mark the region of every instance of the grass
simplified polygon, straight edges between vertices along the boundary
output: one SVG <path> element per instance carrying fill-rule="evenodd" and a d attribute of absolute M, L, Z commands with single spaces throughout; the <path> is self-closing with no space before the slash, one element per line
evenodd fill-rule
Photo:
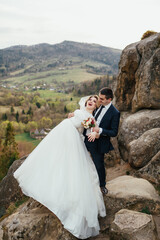
<path fill-rule="evenodd" d="M 42 81 L 46 83 L 51 84 L 51 82 L 53 86 L 57 86 L 56 85 L 63 82 L 66 83 L 69 81 L 72 81 L 76 83 L 80 83 L 79 82 L 91 80 L 100 76 L 101 75 L 98 75 L 86 72 L 86 69 L 82 68 L 81 69 L 81 65 L 75 65 L 77 66 L 68 67 L 65 69 L 64 70 L 60 69 L 55 69 L 53 70 L 34 73 L 27 73 L 24 75 L 23 76 L 11 77 L 0 81 L 3 81 L 13 85 L 20 85 L 18 86 L 29 85 L 34 86 L 37 82 Z"/>
<path fill-rule="evenodd" d="M 148 206 L 145 206 L 141 211 L 142 213 L 149 214 L 150 216 L 151 213 Z"/>
<path fill-rule="evenodd" d="M 23 133 L 21 134 L 15 135 L 15 139 L 17 143 L 20 142 L 30 142 L 35 146 L 37 146 L 40 142 L 40 140 L 35 139 L 31 138 L 29 133 Z"/>
<path fill-rule="evenodd" d="M 31 153 L 40 142 L 40 140 L 34 139 L 30 137 L 29 133 L 21 133 L 23 134 L 19 134 L 15 136 L 15 139 L 18 145 L 19 158 L 20 158 L 27 155 Z"/>
<path fill-rule="evenodd" d="M 60 93 L 49 90 L 37 90 L 36 92 L 40 94 L 40 98 L 41 97 L 45 99 L 49 99 L 49 98 L 53 100 L 54 101 L 60 100 L 62 99 L 66 101 L 67 103 L 67 101 L 71 101 L 71 97 L 72 99 L 72 101 L 77 102 L 79 101 L 79 97 L 75 96 L 73 96 L 73 94 Z"/>
<path fill-rule="evenodd" d="M 25 68 L 20 70 L 13 71 L 15 72 L 10 73 L 11 76 L 14 76 L 21 73 L 24 73 L 24 71 L 32 66 L 33 65 L 29 65 Z"/>
<path fill-rule="evenodd" d="M 0 218 L 0 222 L 13 213 L 14 213 L 17 208 L 24 203 L 30 198 L 26 196 L 23 196 L 21 200 L 17 200 L 15 203 L 11 203 L 9 207 L 7 209 L 5 214 L 1 217 Z"/>
<path fill-rule="evenodd" d="M 10 112 L 11 106 L 0 106 L 0 113 L 5 113 Z M 18 111 L 22 111 L 22 107 L 18 106 L 14 106 L 14 113 L 16 113 Z"/>
<path fill-rule="evenodd" d="M 10 112 L 10 106 L 0 106 L 0 113 L 5 113 Z"/>

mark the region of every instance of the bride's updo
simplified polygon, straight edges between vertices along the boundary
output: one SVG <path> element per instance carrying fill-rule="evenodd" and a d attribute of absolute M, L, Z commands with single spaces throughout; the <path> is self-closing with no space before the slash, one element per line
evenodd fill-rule
<path fill-rule="evenodd" d="M 97 99 L 96 106 L 97 109 L 99 106 L 98 99 L 98 95 L 92 95 L 90 96 L 89 96 L 87 100 L 85 102 L 85 108 L 86 106 L 88 101 L 93 97 Z"/>

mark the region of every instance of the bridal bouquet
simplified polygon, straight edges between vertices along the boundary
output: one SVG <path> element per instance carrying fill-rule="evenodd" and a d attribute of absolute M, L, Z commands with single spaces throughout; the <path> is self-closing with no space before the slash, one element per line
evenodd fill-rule
<path fill-rule="evenodd" d="M 82 124 L 85 129 L 89 129 L 90 128 L 95 127 L 95 122 L 94 118 L 89 117 L 87 120 L 83 120 L 82 123 Z"/>

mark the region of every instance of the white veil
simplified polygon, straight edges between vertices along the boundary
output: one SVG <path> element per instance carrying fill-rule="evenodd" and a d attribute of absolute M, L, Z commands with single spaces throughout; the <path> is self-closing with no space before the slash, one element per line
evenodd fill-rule
<path fill-rule="evenodd" d="M 79 102 L 80 108 L 80 110 L 85 110 L 85 104 L 86 100 L 91 96 L 84 96 L 86 97 L 82 97 Z"/>

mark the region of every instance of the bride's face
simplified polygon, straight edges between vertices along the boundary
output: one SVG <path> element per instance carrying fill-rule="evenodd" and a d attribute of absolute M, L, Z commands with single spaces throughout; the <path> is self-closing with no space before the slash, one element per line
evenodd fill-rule
<path fill-rule="evenodd" d="M 93 97 L 89 98 L 89 100 L 87 102 L 86 108 L 87 107 L 89 109 L 93 111 L 95 108 L 96 110 L 97 103 L 97 99 L 94 97 Z"/>

